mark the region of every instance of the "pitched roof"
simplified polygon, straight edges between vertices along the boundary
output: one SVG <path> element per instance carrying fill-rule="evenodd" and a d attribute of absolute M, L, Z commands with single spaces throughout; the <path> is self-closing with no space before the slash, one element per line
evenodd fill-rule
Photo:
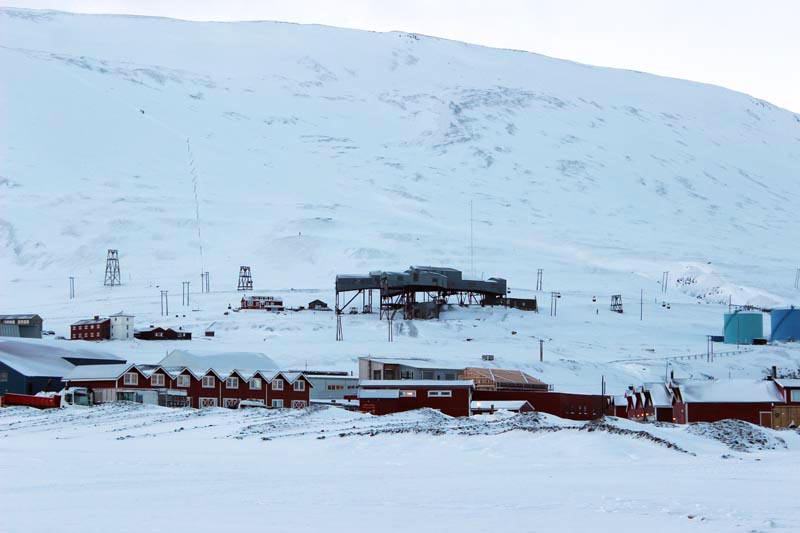
<path fill-rule="evenodd" d="M 219 372 L 230 372 L 235 369 L 264 370 L 278 370 L 278 365 L 271 358 L 264 354 L 255 352 L 199 353 L 182 350 L 174 350 L 158 363 L 166 367 L 189 367 L 195 372 L 199 371 L 205 373 L 206 369 L 212 368 Z"/>
<path fill-rule="evenodd" d="M 27 376 L 62 376 L 64 372 L 71 370 L 74 365 L 72 361 L 79 359 L 87 359 L 117 361 L 124 364 L 125 360 L 111 353 L 83 348 L 64 347 L 55 345 L 49 341 L 38 339 L 16 339 L 0 340 L 0 353 L 8 366 Z"/>
<path fill-rule="evenodd" d="M 689 403 L 720 403 L 743 402 L 781 402 L 785 400 L 773 381 L 764 380 L 729 379 L 727 380 L 689 380 L 677 382 L 684 402 Z"/>
<path fill-rule="evenodd" d="M 782 387 L 787 388 L 791 388 L 800 387 L 800 379 L 777 379 L 774 381 Z"/>
<path fill-rule="evenodd" d="M 133 318 L 134 316 L 135 315 L 128 314 L 121 311 L 119 312 L 111 315 L 109 316 L 116 317 L 129 317 Z"/>
<path fill-rule="evenodd" d="M 29 351 L 13 349 L 17 347 L 9 347 L 10 344 L 28 344 L 26 343 L 15 343 L 12 341 L 5 341 L 0 343 L 0 361 L 21 374 L 30 377 L 60 377 L 74 368 L 74 365 L 70 363 L 58 355 L 45 351 L 39 350 L 35 347 Z"/>
<path fill-rule="evenodd" d="M 470 375 L 471 378 L 480 378 L 496 382 L 539 385 L 547 385 L 538 379 L 531 376 L 520 370 L 499 369 L 472 367 L 467 367 L 464 371 L 465 375 L 474 374 L 474 376 Z"/>
<path fill-rule="evenodd" d="M 63 375 L 62 381 L 84 381 L 107 380 L 116 380 L 128 371 L 136 367 L 134 364 L 106 364 L 102 365 L 88 365 L 76 366 L 69 372 Z"/>
<path fill-rule="evenodd" d="M 9 320 L 30 320 L 36 318 L 40 318 L 39 314 L 4 314 L 0 316 L 0 320 L 8 319 Z"/>
<path fill-rule="evenodd" d="M 476 410 L 487 410 L 491 409 L 498 410 L 518 410 L 530 403 L 526 400 L 483 400 L 479 401 L 471 401 L 471 409 Z"/>
<path fill-rule="evenodd" d="M 110 320 L 109 318 L 99 317 L 98 318 L 86 319 L 80 320 L 71 324 L 72 326 L 81 325 L 101 324 L 102 323 Z"/>

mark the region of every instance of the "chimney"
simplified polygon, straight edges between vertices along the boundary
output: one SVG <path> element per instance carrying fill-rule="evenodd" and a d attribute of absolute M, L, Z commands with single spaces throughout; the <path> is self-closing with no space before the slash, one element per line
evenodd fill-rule
<path fill-rule="evenodd" d="M 777 366 L 773 365 L 771 371 L 772 380 L 777 379 Z"/>
<path fill-rule="evenodd" d="M 97 315 L 95 315 L 94 318 L 94 320 L 99 320 L 99 316 Z"/>

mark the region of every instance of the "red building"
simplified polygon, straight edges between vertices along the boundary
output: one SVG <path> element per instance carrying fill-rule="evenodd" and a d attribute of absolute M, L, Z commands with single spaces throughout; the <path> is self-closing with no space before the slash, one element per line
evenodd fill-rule
<path fill-rule="evenodd" d="M 204 372 L 197 372 L 185 367 L 166 368 L 156 365 L 89 365 L 74 368 L 63 380 L 69 386 L 78 386 L 90 388 L 96 404 L 121 400 L 162 405 L 170 407 L 190 406 L 195 408 L 216 407 L 237 408 L 244 399 L 266 407 L 283 408 L 306 408 L 310 403 L 310 390 L 313 386 L 303 373 L 291 372 L 244 372 L 236 370 L 223 373 L 210 369 Z"/>
<path fill-rule="evenodd" d="M 474 385 L 471 380 L 453 380 L 449 381 L 429 380 L 362 380 L 359 384 L 358 396 L 360 401 L 360 408 L 362 412 L 367 412 L 377 415 L 382 415 L 424 408 L 436 409 L 447 415 L 455 417 L 470 416 Z"/>
<path fill-rule="evenodd" d="M 134 337 L 141 340 L 191 340 L 192 336 L 191 332 L 169 328 L 156 327 L 151 325 L 149 328 L 142 329 L 134 331 Z"/>
<path fill-rule="evenodd" d="M 259 310 L 264 310 L 274 312 L 283 312 L 285 309 L 282 299 L 269 296 L 244 296 L 241 301 L 240 309 Z"/>
<path fill-rule="evenodd" d="M 111 322 L 109 318 L 101 318 L 95 315 L 94 318 L 79 321 L 70 325 L 71 340 L 90 340 L 97 341 L 110 339 Z"/>
<path fill-rule="evenodd" d="M 773 408 L 784 403 L 784 395 L 775 381 L 766 380 L 728 379 L 730 380 L 673 380 L 670 386 L 673 392 L 673 404 L 674 418 L 677 423 L 712 422 L 727 419 L 737 419 L 772 428 Z"/>
<path fill-rule="evenodd" d="M 612 415 L 614 411 L 613 403 L 610 397 L 602 395 L 592 395 L 557 392 L 513 391 L 492 391 L 476 390 L 473 399 L 477 401 L 520 400 L 527 400 L 536 411 L 551 414 L 563 418 L 575 420 L 593 420 L 605 415 Z"/>

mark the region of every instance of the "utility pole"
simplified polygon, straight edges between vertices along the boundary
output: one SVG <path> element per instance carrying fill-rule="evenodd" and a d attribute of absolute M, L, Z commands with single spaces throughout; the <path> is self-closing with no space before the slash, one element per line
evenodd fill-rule
<path fill-rule="evenodd" d="M 185 281 L 183 282 L 182 283 L 182 305 L 188 306 L 190 305 L 189 300 L 189 291 L 190 283 L 189 281 Z"/>
<path fill-rule="evenodd" d="M 795 280 L 794 284 L 794 288 L 796 289 L 800 289 L 800 268 L 798 268 L 796 272 Z"/>
<path fill-rule="evenodd" d="M 669 280 L 669 271 L 664 271 L 662 274 L 662 291 L 663 293 L 667 293 L 668 284 Z"/>
<path fill-rule="evenodd" d="M 644 320 L 643 319 L 643 289 L 640 289 L 640 321 Z"/>
<path fill-rule="evenodd" d="M 390 316 L 387 320 L 388 328 L 388 342 L 393 342 L 393 320 Z"/>
<path fill-rule="evenodd" d="M 539 268 L 537 270 L 536 291 L 542 291 L 543 271 L 543 269 Z"/>
<path fill-rule="evenodd" d="M 210 291 L 209 272 L 201 272 L 201 293 L 209 293 Z"/>
<path fill-rule="evenodd" d="M 554 292 L 556 291 L 552 292 L 551 293 L 551 294 L 550 316 L 557 316 L 557 300 L 561 298 L 561 296 L 560 292 Z"/>
<path fill-rule="evenodd" d="M 72 275 L 69 278 L 69 298 L 74 300 L 75 296 L 75 279 Z"/>
<path fill-rule="evenodd" d="M 161 290 L 161 315 L 164 316 L 168 316 L 169 314 L 168 303 L 168 291 L 164 290 Z"/>
<path fill-rule="evenodd" d="M 543 339 L 539 339 L 539 348 L 540 362 L 543 362 L 543 347 L 544 341 Z"/>

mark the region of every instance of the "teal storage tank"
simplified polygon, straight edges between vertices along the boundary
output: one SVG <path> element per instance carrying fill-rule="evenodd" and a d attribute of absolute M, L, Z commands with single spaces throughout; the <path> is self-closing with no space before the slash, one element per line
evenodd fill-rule
<path fill-rule="evenodd" d="M 770 314 L 771 318 L 771 341 L 800 341 L 800 310 L 793 307 L 788 309 L 778 309 L 772 310 Z"/>
<path fill-rule="evenodd" d="M 761 312 L 735 312 L 733 313 L 725 313 L 724 318 L 724 342 L 728 344 L 752 344 L 754 339 L 759 338 L 763 338 L 763 318 Z"/>

